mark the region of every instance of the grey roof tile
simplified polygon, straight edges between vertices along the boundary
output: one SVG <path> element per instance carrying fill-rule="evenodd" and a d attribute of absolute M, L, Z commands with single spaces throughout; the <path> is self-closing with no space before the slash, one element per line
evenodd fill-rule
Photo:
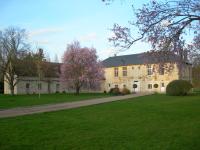
<path fill-rule="evenodd" d="M 158 63 L 163 62 L 161 63 L 170 62 L 175 62 L 180 61 L 179 57 L 176 55 L 169 55 L 169 54 L 157 57 L 152 55 L 153 56 L 146 54 L 148 53 L 140 53 L 138 54 L 124 55 L 120 56 L 116 56 L 110 57 L 106 59 L 102 62 L 103 66 L 108 68 L 109 67 L 125 66 L 129 65 L 133 65 L 146 64 L 148 61 L 148 64 Z M 192 65 L 188 62 L 188 61 L 184 61 L 184 63 Z"/>
<path fill-rule="evenodd" d="M 141 54 L 136 54 L 128 55 L 118 56 L 110 57 L 104 60 L 103 62 L 103 66 L 106 67 L 110 67 L 123 66 L 135 64 L 135 65 L 138 64 L 144 64 L 145 62 L 144 63 L 143 53 L 139 53 Z"/>

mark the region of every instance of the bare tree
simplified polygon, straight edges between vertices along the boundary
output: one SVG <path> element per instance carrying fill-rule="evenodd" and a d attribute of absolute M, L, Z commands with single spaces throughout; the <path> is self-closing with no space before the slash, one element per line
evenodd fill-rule
<path fill-rule="evenodd" d="M 108 39 L 113 42 L 114 46 L 120 47 L 125 49 L 130 48 L 133 44 L 139 40 L 143 40 L 151 43 L 154 49 L 177 50 L 177 46 L 181 43 L 185 41 L 187 36 L 188 36 L 187 32 L 189 29 L 191 34 L 195 38 L 200 37 L 200 31 L 199 33 L 200 28 L 199 23 L 200 25 L 200 1 L 196 0 L 176 0 L 172 1 L 170 0 L 166 0 L 163 2 L 153 0 L 148 3 L 143 5 L 143 7 L 137 10 L 133 9 L 135 13 L 136 19 L 129 21 L 130 25 L 138 28 L 134 28 L 139 30 L 137 35 L 134 35 L 131 31 L 132 28 L 123 27 L 115 23 L 112 30 L 114 32 L 114 36 Z M 108 2 L 113 0 L 102 0 Z"/>
<path fill-rule="evenodd" d="M 114 24 L 112 31 L 114 32 L 114 36 L 108 39 L 114 46 L 120 48 L 120 50 L 124 50 L 128 49 L 136 42 L 140 40 L 151 43 L 153 51 L 151 52 L 156 54 L 157 58 L 165 58 L 157 55 L 158 54 L 163 54 L 163 52 L 158 53 L 155 51 L 168 51 L 167 54 L 178 56 L 176 58 L 180 68 L 183 61 L 185 61 L 187 53 L 192 53 L 195 51 L 191 51 L 191 47 L 188 50 L 188 45 L 187 47 L 189 37 L 193 37 L 194 41 L 190 46 L 196 47 L 200 44 L 200 42 L 196 42 L 200 37 L 200 0 L 176 0 L 170 1 L 172 0 L 159 1 L 153 0 L 148 3 L 144 4 L 142 8 L 136 10 L 133 8 L 136 18 L 137 19 L 133 19 L 128 23 L 132 26 L 130 28 L 121 26 L 118 24 Z M 102 0 L 107 2 L 111 2 L 113 0 Z M 138 32 L 137 34 L 133 34 L 133 30 Z M 187 35 L 190 34 L 190 36 Z"/>
<path fill-rule="evenodd" d="M 24 56 L 24 55 L 29 47 L 29 46 L 26 42 L 26 33 L 24 29 L 10 27 L 2 31 L 0 31 L 0 72 L 1 76 L 4 76 L 4 79 L 8 84 L 10 88 L 11 94 L 14 95 L 14 88 L 16 85 L 18 81 L 18 76 L 16 75 L 17 61 L 19 59 Z"/>

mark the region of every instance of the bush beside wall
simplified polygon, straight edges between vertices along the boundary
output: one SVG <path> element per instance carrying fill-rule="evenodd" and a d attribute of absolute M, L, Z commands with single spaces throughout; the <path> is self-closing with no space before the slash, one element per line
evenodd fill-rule
<path fill-rule="evenodd" d="M 119 89 L 120 88 L 111 88 L 109 92 L 110 94 L 115 95 L 120 95 L 121 93 Z"/>
<path fill-rule="evenodd" d="M 126 95 L 131 93 L 129 89 L 125 88 L 123 88 L 121 92 L 122 95 Z"/>
<path fill-rule="evenodd" d="M 126 95 L 131 93 L 129 89 L 125 88 L 121 89 L 121 90 L 118 88 L 111 88 L 109 92 L 109 94 L 116 95 Z"/>
<path fill-rule="evenodd" d="M 189 81 L 181 80 L 175 80 L 171 82 L 167 85 L 166 92 L 167 95 L 176 96 L 182 96 L 187 95 L 190 90 L 191 90 L 192 86 L 192 85 Z"/>

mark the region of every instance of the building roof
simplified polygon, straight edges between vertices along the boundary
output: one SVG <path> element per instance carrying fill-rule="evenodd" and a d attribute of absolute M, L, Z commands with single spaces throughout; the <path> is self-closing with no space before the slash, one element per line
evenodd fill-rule
<path fill-rule="evenodd" d="M 103 66 L 106 67 L 112 67 L 121 66 L 125 66 L 135 64 L 135 65 L 138 64 L 144 64 L 144 60 L 142 58 L 143 54 L 142 56 L 143 53 L 139 54 L 125 55 L 120 56 L 116 56 L 110 57 L 104 60 L 103 62 Z"/>
<path fill-rule="evenodd" d="M 16 63 L 18 63 L 18 64 L 16 68 L 16 75 L 23 77 L 37 77 L 38 75 L 38 71 L 36 63 L 32 61 L 20 61 Z M 41 69 L 42 77 L 50 77 L 52 78 L 59 77 L 60 71 L 60 65 L 62 64 L 58 63 L 48 62 L 43 61 L 41 64 Z"/>
<path fill-rule="evenodd" d="M 177 62 L 179 60 L 177 55 L 168 54 L 164 54 L 163 52 L 163 57 L 160 55 L 157 56 L 146 53 L 140 53 L 138 54 L 124 55 L 120 56 L 116 56 L 110 57 L 106 59 L 102 62 L 103 66 L 107 68 L 110 67 L 125 66 L 129 65 L 133 65 L 148 64 L 146 63 L 150 64 L 162 62 Z M 185 63 L 189 64 L 186 60 Z"/>

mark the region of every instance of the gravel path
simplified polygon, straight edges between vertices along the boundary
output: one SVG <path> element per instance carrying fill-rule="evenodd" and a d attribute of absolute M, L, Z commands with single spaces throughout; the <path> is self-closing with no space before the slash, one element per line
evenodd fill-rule
<path fill-rule="evenodd" d="M 116 96 L 104 98 L 99 98 L 87 100 L 72 102 L 61 103 L 55 104 L 51 104 L 36 106 L 26 107 L 22 107 L 14 108 L 10 109 L 0 110 L 0 118 L 12 117 L 25 115 L 32 114 L 47 112 L 56 111 L 60 110 L 76 108 L 80 107 L 93 105 L 110 102 L 121 100 L 125 100 L 131 98 L 148 95 L 150 95 L 153 93 L 139 93 L 135 94 L 132 94 L 124 96 Z"/>

